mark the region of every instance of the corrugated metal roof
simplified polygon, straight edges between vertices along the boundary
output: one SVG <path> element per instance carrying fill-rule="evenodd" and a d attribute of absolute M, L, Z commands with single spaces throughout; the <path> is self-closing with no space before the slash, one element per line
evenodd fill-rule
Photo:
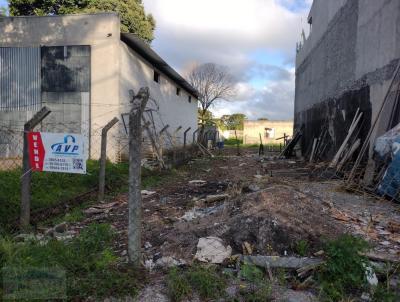
<path fill-rule="evenodd" d="M 163 73 L 169 77 L 178 85 L 197 98 L 199 98 L 199 92 L 193 87 L 178 73 L 171 67 L 149 46 L 137 36 L 131 33 L 121 33 L 121 40 L 150 63 L 156 68 Z"/>

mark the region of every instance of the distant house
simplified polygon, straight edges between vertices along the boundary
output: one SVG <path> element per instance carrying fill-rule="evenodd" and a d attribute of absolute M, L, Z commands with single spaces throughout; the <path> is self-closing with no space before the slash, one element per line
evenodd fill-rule
<path fill-rule="evenodd" d="M 289 121 L 259 120 L 254 121 L 246 120 L 244 121 L 243 138 L 243 144 L 260 144 L 260 136 L 264 144 L 276 144 L 283 143 L 284 141 L 283 137 L 291 138 L 293 133 L 293 121 Z"/>
<path fill-rule="evenodd" d="M 53 111 L 38 128 L 43 131 L 83 133 L 87 138 L 89 155 L 94 158 L 98 157 L 100 139 L 96 135 L 103 126 L 114 117 L 119 117 L 130 110 L 130 90 L 137 92 L 141 86 L 149 86 L 151 98 L 149 102 L 157 132 L 169 124 L 168 131 L 174 134 L 175 144 L 182 144 L 184 131 L 190 127 L 188 138 L 197 128 L 197 91 L 145 43 L 133 34 L 121 33 L 119 16 L 114 13 L 55 16 L 0 17 L 0 124 L 3 128 L 22 129 L 23 124 L 42 106 L 47 106 Z M 123 152 L 127 152 L 127 136 L 122 121 L 112 131 L 109 142 L 108 157 L 115 160 L 121 157 Z M 0 134 L 0 146 L 7 151 L 10 156 L 18 149 L 13 139 Z"/>

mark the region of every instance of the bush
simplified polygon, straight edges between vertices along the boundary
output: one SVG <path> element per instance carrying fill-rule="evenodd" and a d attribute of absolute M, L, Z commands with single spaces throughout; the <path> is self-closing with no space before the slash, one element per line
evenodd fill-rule
<path fill-rule="evenodd" d="M 237 139 L 237 140 L 233 138 L 232 139 L 228 139 L 224 140 L 224 145 L 231 146 L 236 146 L 238 143 L 239 145 L 243 144 L 243 139 Z"/>
<path fill-rule="evenodd" d="M 367 258 L 360 254 L 368 249 L 368 245 L 364 240 L 348 235 L 344 235 L 336 240 L 328 242 L 325 247 L 326 255 L 326 261 L 318 273 L 318 278 L 321 283 L 322 297 L 328 301 L 339 301 L 343 299 L 347 296 L 353 293 L 359 293 L 366 287 L 367 283 L 365 268 L 369 266 L 369 262 Z"/>

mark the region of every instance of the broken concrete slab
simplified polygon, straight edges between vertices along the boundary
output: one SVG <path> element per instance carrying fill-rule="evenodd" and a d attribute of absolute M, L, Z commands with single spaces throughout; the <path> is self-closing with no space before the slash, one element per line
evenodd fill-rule
<path fill-rule="evenodd" d="M 278 268 L 293 269 L 297 269 L 308 266 L 313 265 L 317 265 L 323 263 L 323 260 L 319 258 L 295 257 L 291 257 L 269 256 L 249 256 L 243 255 L 240 260 L 245 263 L 253 264 L 257 266 L 268 268 Z"/>
<path fill-rule="evenodd" d="M 225 247 L 223 240 L 217 237 L 206 237 L 204 238 L 200 238 L 197 245 L 197 252 L 194 258 L 202 262 L 207 262 L 217 264 L 221 263 L 226 259 L 230 257 L 232 253 L 232 249 L 229 245 Z"/>

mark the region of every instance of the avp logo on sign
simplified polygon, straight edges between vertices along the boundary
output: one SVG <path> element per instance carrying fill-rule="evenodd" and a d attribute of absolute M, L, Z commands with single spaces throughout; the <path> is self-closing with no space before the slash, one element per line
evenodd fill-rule
<path fill-rule="evenodd" d="M 64 138 L 64 142 L 57 143 L 52 145 L 51 148 L 53 152 L 52 153 L 56 155 L 78 155 L 79 153 L 79 146 L 80 145 L 76 144 L 76 140 L 74 136 L 70 135 L 66 135 Z"/>

